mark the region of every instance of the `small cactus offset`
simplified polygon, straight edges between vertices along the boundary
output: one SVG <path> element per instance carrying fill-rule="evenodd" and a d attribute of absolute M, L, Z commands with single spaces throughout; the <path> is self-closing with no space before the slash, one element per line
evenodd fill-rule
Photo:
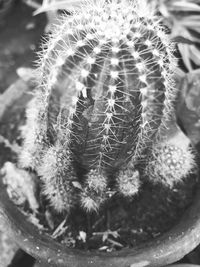
<path fill-rule="evenodd" d="M 42 180 L 45 194 L 54 208 L 59 212 L 68 211 L 75 205 L 79 204 L 88 211 L 98 210 L 101 204 L 112 196 L 113 192 L 117 192 L 127 197 L 132 197 L 137 193 L 141 183 L 140 173 L 135 166 L 141 161 L 145 161 L 145 155 L 151 153 L 159 139 L 159 137 L 172 113 L 172 102 L 176 94 L 172 79 L 175 62 L 173 54 L 173 46 L 155 14 L 145 1 L 125 0 L 94 1 L 90 0 L 85 2 L 70 15 L 60 19 L 60 23 L 54 31 L 45 45 L 40 57 L 38 72 L 39 76 L 39 85 L 35 96 L 27 110 L 27 128 L 25 132 L 24 145 L 20 160 L 21 164 L 24 168 L 30 167 L 36 171 Z M 167 149 L 173 153 L 174 149 L 170 145 Z"/>
<path fill-rule="evenodd" d="M 185 178 L 188 174 L 193 172 L 195 168 L 195 160 L 194 153 L 191 148 L 190 141 L 181 131 L 177 129 L 174 133 L 170 133 L 168 139 L 161 142 L 156 143 L 153 147 L 148 162 L 146 166 L 146 173 L 149 179 L 153 183 L 161 183 L 167 186 L 172 188 L 175 184 L 179 182 Z M 176 125 L 173 130 L 177 128 Z"/>

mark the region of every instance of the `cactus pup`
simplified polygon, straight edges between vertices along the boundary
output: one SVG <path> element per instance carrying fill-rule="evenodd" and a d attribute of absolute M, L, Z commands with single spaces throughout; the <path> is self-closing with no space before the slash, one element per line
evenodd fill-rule
<path fill-rule="evenodd" d="M 116 192 L 127 197 L 132 197 L 137 193 L 141 184 L 140 172 L 137 168 L 138 162 L 147 160 L 152 148 L 159 139 L 160 133 L 164 131 L 166 123 L 172 114 L 172 103 L 176 94 L 173 79 L 173 71 L 176 61 L 173 55 L 174 46 L 170 41 L 163 27 L 151 7 L 144 1 L 115 0 L 103 1 L 86 1 L 69 16 L 64 16 L 49 38 L 48 42 L 44 44 L 39 63 L 38 74 L 38 86 L 36 93 L 27 110 L 27 125 L 24 136 L 24 144 L 20 159 L 21 165 L 25 168 L 33 168 L 41 178 L 43 185 L 43 192 L 49 200 L 52 206 L 59 212 L 65 211 L 69 212 L 72 206 L 79 204 L 88 211 L 96 210 Z"/>

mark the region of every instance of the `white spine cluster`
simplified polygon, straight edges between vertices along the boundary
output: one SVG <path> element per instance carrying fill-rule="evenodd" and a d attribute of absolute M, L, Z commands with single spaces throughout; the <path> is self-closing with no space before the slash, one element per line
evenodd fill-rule
<path fill-rule="evenodd" d="M 149 180 L 155 183 L 161 183 L 164 185 L 172 188 L 176 184 L 183 181 L 189 174 L 195 171 L 195 166 L 196 166 L 194 153 L 191 148 L 191 144 L 189 139 L 178 129 L 175 135 L 171 136 L 166 140 L 155 145 L 153 148 L 151 157 L 148 162 L 146 169 L 146 174 Z"/>
<path fill-rule="evenodd" d="M 95 170 L 91 170 L 88 174 L 87 177 L 83 191 L 81 195 L 81 204 L 84 209 L 89 212 L 94 211 L 98 211 L 99 208 L 103 201 L 104 203 L 106 196 L 107 183 L 107 179 L 105 175 L 104 174 L 100 174 L 99 172 Z"/>
<path fill-rule="evenodd" d="M 134 168 L 128 168 L 125 170 L 120 171 L 120 172 L 117 178 L 118 190 L 118 191 L 126 197 L 131 197 L 135 196 L 138 192 L 140 188 L 141 183 L 140 179 L 140 175 L 138 171 L 133 169 Z"/>

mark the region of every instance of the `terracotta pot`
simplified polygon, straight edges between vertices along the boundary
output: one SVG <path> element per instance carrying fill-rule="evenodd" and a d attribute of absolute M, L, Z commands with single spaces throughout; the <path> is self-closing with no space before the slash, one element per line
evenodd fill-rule
<path fill-rule="evenodd" d="M 164 266 L 178 260 L 195 248 L 200 242 L 200 188 L 197 189 L 197 193 L 194 199 L 193 203 L 180 220 L 178 224 L 169 231 L 161 236 L 153 240 L 133 249 L 123 249 L 119 251 L 109 253 L 97 252 L 99 251 L 90 252 L 67 248 L 63 246 L 51 238 L 41 232 L 33 225 L 27 221 L 25 217 L 16 207 L 11 201 L 8 196 L 5 187 L 0 178 L 0 217 L 5 223 L 6 228 L 8 232 L 13 239 L 21 248 L 41 262 L 46 266 L 52 267 L 56 266 L 63 267 L 134 267 L 157 266 Z M 10 93 L 5 92 L 6 96 L 0 96 L 0 104 L 4 105 L 4 108 L 0 109 L 0 118 L 13 104 L 17 99 L 22 98 L 24 93 L 26 93 L 25 86 L 20 86 L 20 90 L 17 94 L 16 88 L 10 89 Z M 5 99 L 9 100 L 7 102 L 2 100 Z"/>

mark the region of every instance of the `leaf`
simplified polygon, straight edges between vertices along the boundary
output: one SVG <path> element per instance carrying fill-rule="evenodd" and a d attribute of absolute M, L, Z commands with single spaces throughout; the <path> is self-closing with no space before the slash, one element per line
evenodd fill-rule
<path fill-rule="evenodd" d="M 171 37 L 174 38 L 177 36 L 182 36 L 182 37 L 191 41 L 194 43 L 195 42 L 199 42 L 200 44 L 200 38 L 196 37 L 193 33 L 192 34 L 190 30 L 189 32 L 189 27 L 187 27 L 183 24 L 181 24 L 181 20 L 179 21 L 177 21 L 175 20 L 172 27 Z M 196 30 L 195 26 L 192 25 L 190 28 L 191 29 L 194 31 Z M 197 33 L 200 29 L 198 27 L 197 29 Z"/>
<path fill-rule="evenodd" d="M 186 26 L 184 27 L 194 28 L 192 27 L 198 28 L 200 25 L 200 16 L 190 15 L 192 16 L 183 17 L 179 22 L 180 24 Z"/>
<path fill-rule="evenodd" d="M 196 43 L 200 43 L 200 39 L 198 35 L 200 32 L 200 0 L 157 0 L 157 4 L 158 8 L 164 19 L 165 24 L 171 28 L 171 39 L 177 41 L 179 50 L 185 65 L 188 70 L 193 70 L 192 61 L 198 66 L 200 65 L 199 56 L 199 52 L 196 46 Z"/>
<path fill-rule="evenodd" d="M 177 2 L 173 4 L 173 6 L 174 10 L 183 11 L 196 11 L 194 12 L 200 11 L 200 6 L 194 3 L 190 3 L 186 1 L 177 1 Z"/>
<path fill-rule="evenodd" d="M 182 43 L 178 44 L 178 47 L 180 52 L 182 56 L 182 58 L 184 62 L 184 63 L 188 69 L 188 70 L 192 70 L 193 69 L 190 59 L 190 55 L 189 51 L 188 46 L 187 44 L 180 44 Z"/>
<path fill-rule="evenodd" d="M 188 136 L 195 145 L 200 142 L 200 71 L 198 68 L 198 70 L 190 72 L 184 76 L 184 77 L 181 82 L 177 85 L 181 90 L 181 98 L 178 104 L 177 114 Z"/>
<path fill-rule="evenodd" d="M 180 43 L 193 45 L 193 42 L 192 41 L 187 39 L 182 36 L 177 36 L 173 38 L 172 37 L 172 41 L 176 43 Z"/>
<path fill-rule="evenodd" d="M 196 46 L 192 45 L 191 47 L 190 45 L 190 52 L 191 50 L 190 56 L 191 60 L 197 65 L 200 65 L 200 51 Z"/>
<path fill-rule="evenodd" d="M 44 0 L 41 7 L 37 9 L 34 13 L 34 15 L 37 15 L 44 12 L 52 11 L 61 9 L 66 10 L 73 11 L 77 8 L 81 6 L 85 1 L 85 0 L 51 0 Z"/>

